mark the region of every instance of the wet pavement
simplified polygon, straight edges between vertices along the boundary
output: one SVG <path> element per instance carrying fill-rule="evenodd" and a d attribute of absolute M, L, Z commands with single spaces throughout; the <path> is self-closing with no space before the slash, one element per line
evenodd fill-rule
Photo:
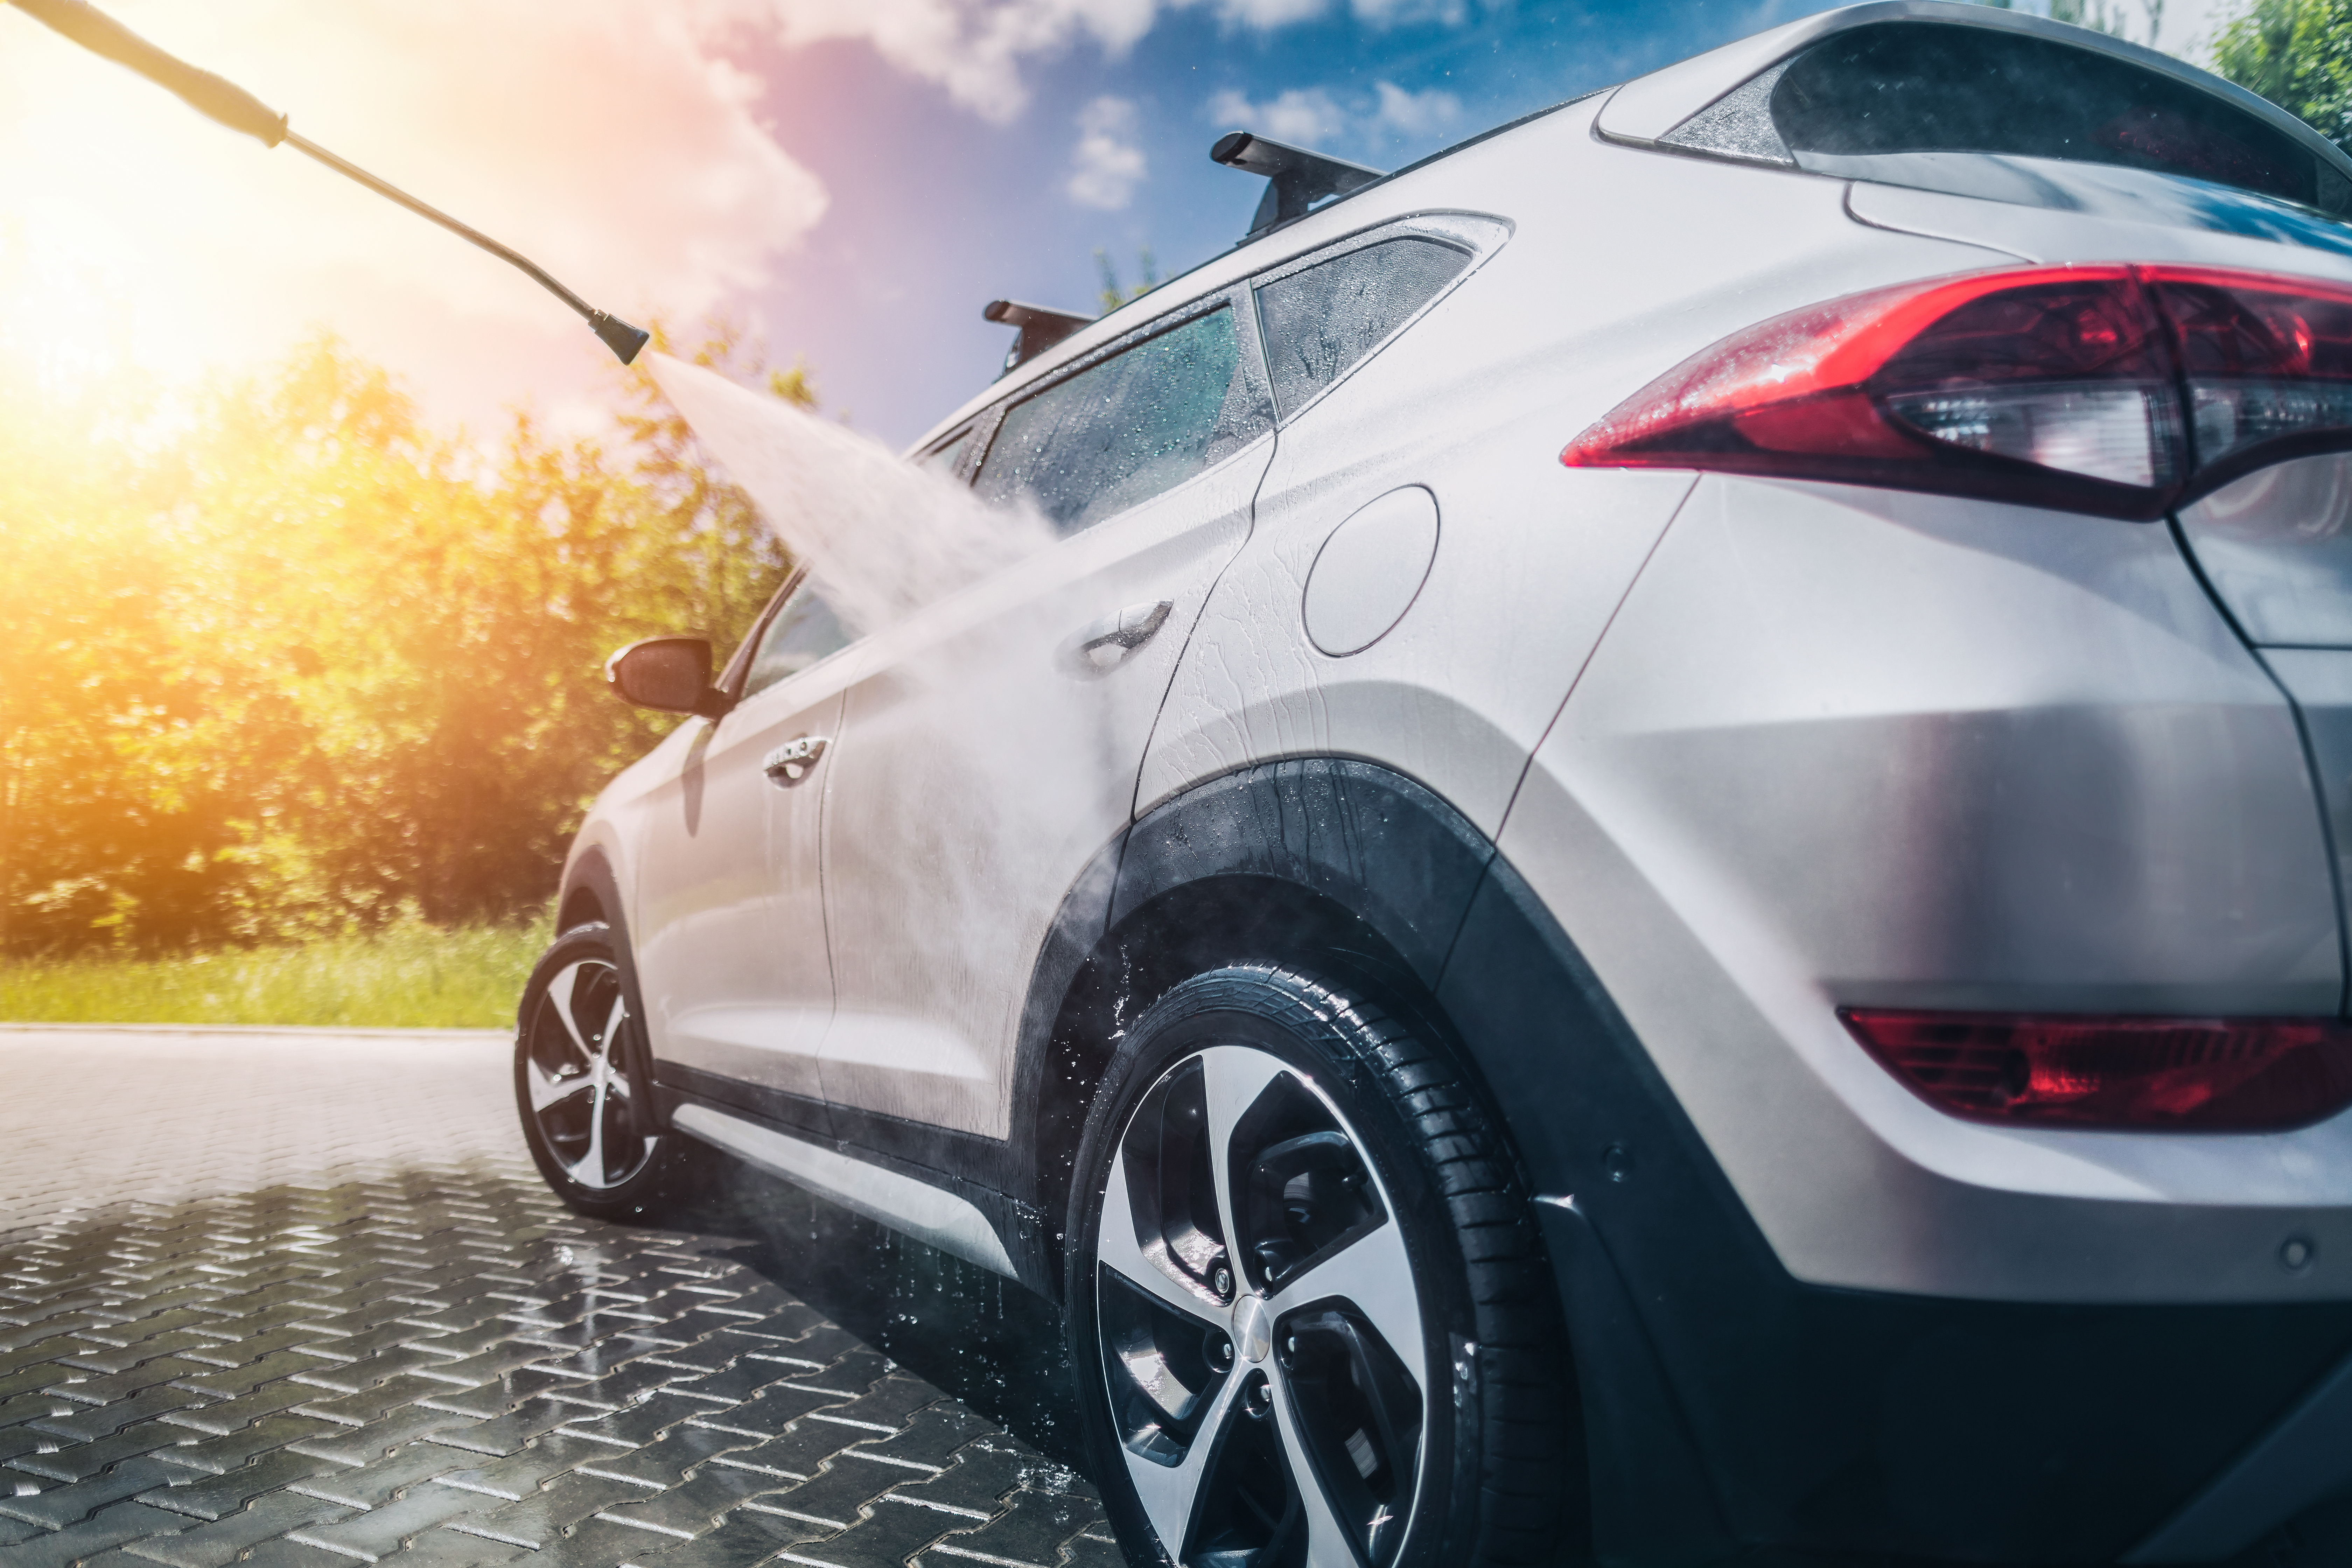
<path fill-rule="evenodd" d="M 1015 1288 L 759 1176 L 679 1231 L 599 1225 L 565 1211 L 538 1179 L 514 1127 L 505 1038 L 494 1035 L 36 1029 L 0 1026 L 0 1560 L 7 1568 L 344 1564 L 865 1568 L 1117 1568 L 1093 1491 L 1062 1462 L 1068 1426 L 1051 1314 Z"/>

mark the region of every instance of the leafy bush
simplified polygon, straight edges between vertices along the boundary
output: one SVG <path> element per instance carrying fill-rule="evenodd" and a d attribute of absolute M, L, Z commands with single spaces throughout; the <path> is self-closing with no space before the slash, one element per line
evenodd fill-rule
<path fill-rule="evenodd" d="M 522 415 L 489 453 L 433 430 L 384 374 L 322 337 L 269 375 L 168 406 L 115 384 L 67 399 L 0 372 L 0 953 L 143 952 L 373 931 L 404 917 L 443 927 L 513 918 L 550 898 L 567 836 L 593 792 L 668 727 L 604 691 L 599 667 L 614 646 L 665 631 L 738 637 L 785 572 L 784 554 L 740 495 L 699 463 L 684 428 L 640 371 L 627 383 L 614 438 L 557 442 Z M 696 357 L 756 377 L 723 333 Z M 777 395 L 812 402 L 804 375 L 771 376 Z"/>

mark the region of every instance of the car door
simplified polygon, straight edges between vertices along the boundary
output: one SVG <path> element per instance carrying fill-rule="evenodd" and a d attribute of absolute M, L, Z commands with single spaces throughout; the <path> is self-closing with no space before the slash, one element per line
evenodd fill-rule
<path fill-rule="evenodd" d="M 663 1081 L 789 1121 L 821 1119 L 819 1050 L 834 1002 L 819 876 L 824 754 L 837 726 L 849 669 L 849 636 L 811 584 L 803 579 L 764 617 L 732 678 L 740 694 L 733 709 L 694 739 L 677 775 L 658 789 L 638 880 L 634 948 L 657 1075 Z"/>
<path fill-rule="evenodd" d="M 1254 495 L 1272 451 L 1271 406 L 1262 352 L 1245 293 L 1238 289 L 1191 303 L 1009 400 L 982 436 L 975 484 L 984 498 L 1042 510 L 1060 539 L 1019 564 L 875 637 L 847 695 L 845 749 L 829 787 L 824 869 L 837 1005 L 823 1054 L 824 1091 L 832 1104 L 1001 1139 L 1008 1127 L 1014 1036 L 1028 979 L 1057 906 L 1093 857 L 1130 822 L 1139 760 L 1185 637 L 1219 572 L 1248 534 Z"/>

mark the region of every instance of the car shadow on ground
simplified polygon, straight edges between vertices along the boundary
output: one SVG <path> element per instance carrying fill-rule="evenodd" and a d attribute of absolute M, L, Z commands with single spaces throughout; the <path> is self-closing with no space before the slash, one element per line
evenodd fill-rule
<path fill-rule="evenodd" d="M 673 1222 L 705 1234 L 743 1237 L 743 1245 L 717 1253 L 761 1275 L 879 1351 L 1064 1465 L 1085 1475 L 1074 1384 L 1058 1309 L 1012 1280 L 924 1245 L 765 1173 L 739 1167 L 727 1188 Z"/>

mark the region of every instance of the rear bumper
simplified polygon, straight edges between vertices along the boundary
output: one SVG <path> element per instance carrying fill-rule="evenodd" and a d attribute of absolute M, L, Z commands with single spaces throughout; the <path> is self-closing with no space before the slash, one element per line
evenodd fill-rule
<path fill-rule="evenodd" d="M 1497 859 L 1464 926 L 1440 997 L 1486 1074 L 1526 1163 L 1568 1319 L 1590 1437 L 1596 1538 L 1604 1560 L 1654 1568 L 1765 1546 L 1949 1562 L 2112 1563 L 2167 1543 L 2158 1534 L 2243 1458 L 2273 1480 L 2239 1487 L 2235 1510 L 2189 1544 L 2260 1535 L 2300 1506 L 2316 1471 L 2352 1461 L 2325 1418 L 2286 1433 L 2266 1459 L 2255 1450 L 2352 1355 L 2352 1301 L 2184 1305 L 2022 1303 L 1839 1289 L 1799 1281 L 1783 1265 L 1600 983 L 1522 879 Z"/>

